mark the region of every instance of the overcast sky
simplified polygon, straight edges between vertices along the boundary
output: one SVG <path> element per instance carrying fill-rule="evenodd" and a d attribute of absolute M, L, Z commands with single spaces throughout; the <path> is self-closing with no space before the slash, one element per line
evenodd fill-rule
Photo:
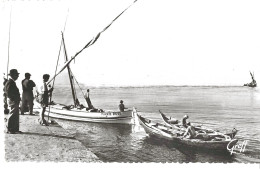
<path fill-rule="evenodd" d="M 154 85 L 242 85 L 251 81 L 249 71 L 253 71 L 258 82 L 260 81 L 260 0 L 220 0 L 216 1 L 208 0 L 139 0 L 130 8 L 105 32 L 101 36 L 95 44 L 81 53 L 71 67 L 78 81 L 87 85 L 105 86 Z M 25 72 L 31 72 L 33 80 L 40 81 L 43 73 L 54 74 L 61 38 L 61 32 L 64 28 L 66 17 L 67 21 L 64 34 L 67 51 L 69 57 L 74 55 L 90 40 L 107 25 L 122 11 L 134 1 L 132 0 L 108 0 L 62 1 L 1 1 L 0 51 L 2 72 L 6 72 L 6 67 L 8 52 L 9 24 L 11 10 L 10 63 L 9 68 L 17 68 L 21 74 L 19 80 L 23 80 Z"/>

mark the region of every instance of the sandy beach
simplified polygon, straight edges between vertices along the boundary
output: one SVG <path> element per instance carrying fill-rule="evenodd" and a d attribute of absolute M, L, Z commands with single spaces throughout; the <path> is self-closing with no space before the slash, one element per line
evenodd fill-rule
<path fill-rule="evenodd" d="M 5 158 L 7 162 L 16 161 L 30 161 L 47 162 L 45 161 L 54 162 L 101 162 L 95 154 L 90 151 L 83 145 L 71 134 L 62 128 L 59 124 L 55 123 L 48 126 L 43 126 L 39 125 L 38 120 L 38 116 L 20 115 L 20 130 L 24 133 L 20 134 L 5 134 Z"/>

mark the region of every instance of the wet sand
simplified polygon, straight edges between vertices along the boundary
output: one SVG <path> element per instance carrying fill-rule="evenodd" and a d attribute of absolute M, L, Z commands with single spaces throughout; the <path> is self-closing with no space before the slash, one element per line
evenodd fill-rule
<path fill-rule="evenodd" d="M 46 162 L 46 161 L 55 162 L 101 162 L 95 154 L 90 151 L 71 134 L 64 129 L 57 123 L 51 124 L 48 126 L 41 126 L 38 122 L 38 116 L 24 115 L 20 115 L 20 130 L 24 133 L 18 134 L 5 134 L 5 158 L 7 162 L 16 161 L 31 161 Z"/>

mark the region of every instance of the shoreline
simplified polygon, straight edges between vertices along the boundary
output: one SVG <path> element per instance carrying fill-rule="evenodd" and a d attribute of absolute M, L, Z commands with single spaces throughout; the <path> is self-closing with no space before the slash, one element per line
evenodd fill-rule
<path fill-rule="evenodd" d="M 5 137 L 5 162 L 19 162 L 23 161 L 36 162 L 79 162 L 98 163 L 102 162 L 99 158 L 86 147 L 71 134 L 55 122 L 47 126 L 41 126 L 38 122 L 38 116 L 36 115 L 32 116 L 27 114 L 23 115 L 20 115 L 20 130 L 24 133 L 18 134 L 5 134 L 4 139 Z"/>

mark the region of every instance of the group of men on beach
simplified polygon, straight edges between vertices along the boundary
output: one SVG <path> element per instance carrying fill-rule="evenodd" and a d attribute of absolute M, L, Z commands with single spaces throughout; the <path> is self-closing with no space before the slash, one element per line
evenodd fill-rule
<path fill-rule="evenodd" d="M 24 114 L 28 108 L 29 115 L 36 115 L 33 113 L 34 97 L 33 93 L 33 89 L 37 85 L 30 79 L 31 75 L 30 73 L 25 73 L 25 79 L 22 80 L 22 88 L 23 92 L 22 94 L 22 98 L 20 97 L 20 93 L 15 81 L 18 79 L 20 73 L 15 69 L 11 69 L 9 73 L 9 80 L 5 79 L 4 84 L 4 96 L 6 97 L 4 100 L 5 104 L 5 113 L 9 115 L 6 118 L 6 133 L 12 134 L 23 133 L 19 129 L 19 107 L 20 101 L 22 101 L 21 110 L 21 115 L 25 115 Z M 53 91 L 53 87 L 47 85 L 48 79 L 49 81 L 50 75 L 45 73 L 43 76 L 43 82 L 40 86 L 36 92 L 38 96 L 38 101 L 41 105 L 42 109 L 40 113 L 39 112 L 40 117 L 38 121 L 42 125 L 49 125 L 47 121 L 45 120 L 44 115 L 46 108 L 49 104 L 49 97 Z M 86 100 L 88 104 L 89 108 L 94 108 L 89 98 L 89 88 L 87 92 Z M 126 108 L 123 103 L 123 100 L 120 100 L 120 103 L 118 107 L 122 113 Z M 10 111 L 7 111 L 7 103 L 10 108 Z"/>
<path fill-rule="evenodd" d="M 25 78 L 22 82 L 22 88 L 23 92 L 22 94 L 22 98 L 20 97 L 20 93 L 15 81 L 18 79 L 20 73 L 15 69 L 11 69 L 8 75 L 9 75 L 9 79 L 4 81 L 4 94 L 6 97 L 6 102 L 10 108 L 10 111 L 6 111 L 4 112 L 9 114 L 6 118 L 6 133 L 13 134 L 22 133 L 19 129 L 19 107 L 20 101 L 22 101 L 21 110 L 21 115 L 24 115 L 26 109 L 29 109 L 29 114 L 31 115 L 35 115 L 33 112 L 33 104 L 34 106 L 33 99 L 34 101 L 33 89 L 36 85 L 35 84 L 31 79 L 30 81 L 31 74 L 29 73 L 25 73 Z M 50 76 L 48 74 L 44 74 L 43 77 L 43 83 L 40 87 L 37 92 L 39 93 L 41 106 L 42 106 L 42 110 L 40 114 L 39 123 L 42 125 L 48 125 L 47 121 L 44 118 L 44 113 L 49 102 L 49 95 L 53 90 L 53 88 L 47 87 L 47 83 L 49 79 Z M 7 106 L 4 107 L 7 108 Z"/>

